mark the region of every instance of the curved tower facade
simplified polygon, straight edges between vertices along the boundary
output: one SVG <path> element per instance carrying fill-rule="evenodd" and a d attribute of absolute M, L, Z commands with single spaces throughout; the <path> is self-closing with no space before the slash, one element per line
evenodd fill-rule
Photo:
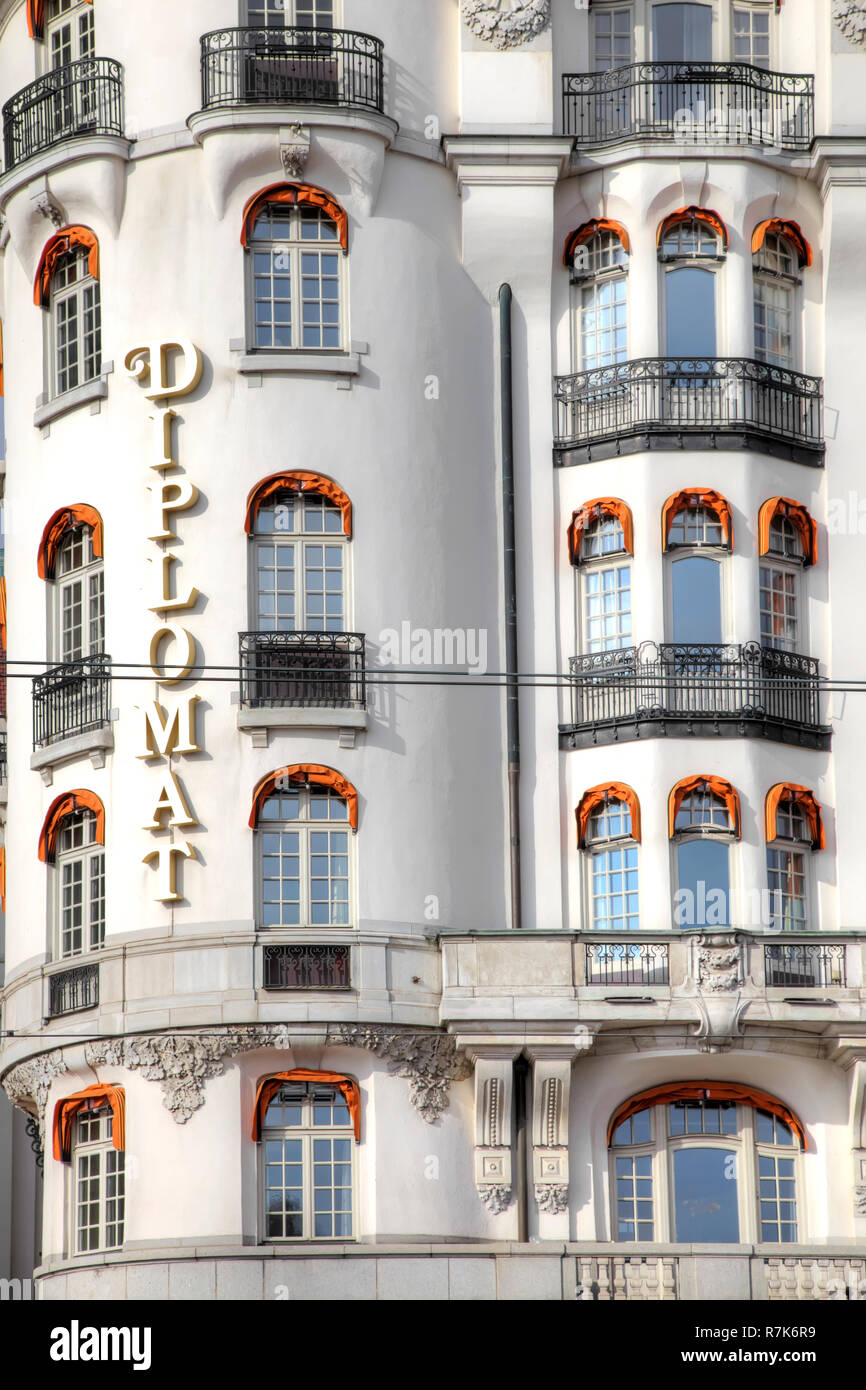
<path fill-rule="evenodd" d="M 862 36 L 808 1 L 691 4 L 344 0 L 152 3 L 144 16 L 101 0 L 0 4 L 2 314 L 5 349 L 9 792 L 1 1070 L 12 1103 L 13 1274 L 35 1273 L 41 1298 L 746 1298 L 825 1297 L 864 1278 L 863 919 L 856 867 L 859 648 L 851 636 L 860 551 L 854 336 L 863 157 Z M 513 459 L 518 653 L 510 657 L 508 473 Z M 505 710 L 519 701 L 520 773 Z"/>

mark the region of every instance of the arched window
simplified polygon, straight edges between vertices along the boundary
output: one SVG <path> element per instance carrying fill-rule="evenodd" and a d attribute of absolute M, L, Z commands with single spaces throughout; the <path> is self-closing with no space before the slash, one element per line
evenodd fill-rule
<path fill-rule="evenodd" d="M 353 1239 L 355 1235 L 353 1151 L 357 1130 L 350 1108 L 352 1097 L 346 1088 L 351 1085 L 357 1102 L 357 1085 L 341 1077 L 335 1085 L 327 1079 L 330 1074 L 297 1072 L 263 1083 L 260 1128 L 262 1175 L 262 1226 L 265 1241 Z"/>
<path fill-rule="evenodd" d="M 815 563 L 817 558 L 817 528 L 807 509 L 792 499 L 775 497 L 764 503 L 759 512 L 759 552 L 762 558 L 759 568 L 760 628 L 762 645 L 792 652 L 808 650 L 807 635 L 804 630 L 805 607 L 800 595 L 804 584 L 803 569 Z"/>
<path fill-rule="evenodd" d="M 795 368 L 797 361 L 798 288 L 800 284 L 796 249 L 788 238 L 776 232 L 766 232 L 753 260 L 755 356 L 757 360 L 785 368 Z"/>
<path fill-rule="evenodd" d="M 676 926 L 727 926 L 730 921 L 730 884 L 729 845 L 739 834 L 739 799 L 731 784 L 716 776 L 699 776 L 682 780 L 672 791 L 669 800 L 669 829 L 675 862 L 676 891 L 674 902 L 674 922 Z"/>
<path fill-rule="evenodd" d="M 63 794 L 54 800 L 46 816 L 39 842 L 39 858 L 49 866 L 49 917 L 52 939 L 52 954 L 59 959 L 79 956 L 102 948 L 105 940 L 106 911 L 105 896 L 105 814 L 101 801 L 91 791 L 80 790 Z"/>
<path fill-rule="evenodd" d="M 104 652 L 105 640 L 104 579 L 102 553 L 101 519 L 97 524 L 79 518 L 76 512 L 85 509 L 64 509 L 63 513 L 57 513 L 45 530 L 61 531 L 40 548 L 40 572 L 52 582 L 52 620 L 49 638 L 50 660 L 63 664 L 81 661 Z"/>
<path fill-rule="evenodd" d="M 336 21 L 335 10 L 340 0 L 245 0 L 245 23 L 251 27 L 274 27 L 292 26 L 302 28 L 332 29 Z"/>
<path fill-rule="evenodd" d="M 639 805 L 635 793 L 623 783 L 591 788 L 583 797 L 577 809 L 578 845 L 586 851 L 588 919 L 594 929 L 619 931 L 637 929 L 639 925 L 638 844 L 640 837 Z"/>
<path fill-rule="evenodd" d="M 347 221 L 345 212 L 324 191 L 300 184 L 275 185 L 250 199 L 244 211 L 241 241 L 247 252 L 248 341 L 251 351 L 335 352 L 345 345 L 344 254 L 347 247 Z"/>
<path fill-rule="evenodd" d="M 334 927 L 354 924 L 354 843 L 350 830 L 357 829 L 357 794 L 353 786 L 331 769 L 310 765 L 298 765 L 278 770 L 264 779 L 256 790 L 250 821 L 257 831 L 259 881 L 259 920 L 262 927 Z"/>
<path fill-rule="evenodd" d="M 668 1241 L 697 1244 L 755 1242 L 794 1243 L 801 1238 L 798 1217 L 799 1156 L 803 1129 L 796 1117 L 772 1096 L 737 1084 L 686 1083 L 654 1088 L 621 1107 L 611 1122 L 610 1142 L 613 1238 L 620 1241 Z"/>
<path fill-rule="evenodd" d="M 809 871 L 810 851 L 825 848 L 825 836 L 820 806 L 809 789 L 793 784 L 778 784 L 766 795 L 765 822 L 770 927 L 774 930 L 807 930 L 811 924 Z"/>
<path fill-rule="evenodd" d="M 578 583 L 581 594 L 579 648 L 583 653 L 617 650 L 630 646 L 632 642 L 632 613 L 630 547 L 627 543 L 621 516 L 606 510 L 589 520 L 582 532 L 578 553 L 579 561 Z"/>
<path fill-rule="evenodd" d="M 727 232 L 718 215 L 703 208 L 680 209 L 663 220 L 658 232 L 658 249 L 663 278 L 663 297 L 665 320 L 665 356 L 684 358 L 711 358 L 716 356 L 716 274 L 727 244 Z"/>
<path fill-rule="evenodd" d="M 76 1255 L 118 1248 L 123 1244 L 125 1220 L 125 1097 L 123 1086 L 98 1083 L 58 1101 L 55 1106 L 53 1124 L 53 1156 L 58 1162 L 70 1162 L 72 1170 L 70 1226 L 70 1251 Z"/>
<path fill-rule="evenodd" d="M 53 399 L 99 377 L 101 370 L 101 319 L 98 244 L 95 235 L 86 227 L 74 226 L 62 229 L 52 237 L 43 250 L 37 272 L 34 296 L 36 304 L 47 310 L 48 341 L 48 395 Z"/>
<path fill-rule="evenodd" d="M 580 227 L 567 241 L 566 257 L 573 269 L 573 280 L 578 298 L 576 306 L 578 368 L 583 371 L 623 361 L 627 358 L 627 265 L 628 237 L 622 225 L 606 220 L 594 220 Z"/>

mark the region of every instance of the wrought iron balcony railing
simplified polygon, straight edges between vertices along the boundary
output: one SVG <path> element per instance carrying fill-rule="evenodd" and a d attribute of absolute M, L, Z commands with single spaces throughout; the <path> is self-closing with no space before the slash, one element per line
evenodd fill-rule
<path fill-rule="evenodd" d="M 298 706 L 364 709 L 366 701 L 365 635 L 353 633 L 247 632 L 240 634 L 240 702 L 245 707 L 285 707 Z"/>
<path fill-rule="evenodd" d="M 94 135 L 123 135 L 123 71 L 120 62 L 105 58 L 86 58 L 48 72 L 10 98 L 3 107 L 5 171 L 49 148 L 72 138 Z"/>
<path fill-rule="evenodd" d="M 257 28 L 224 29 L 205 34 L 201 39 L 202 109 L 249 103 L 275 105 L 322 105 L 359 108 L 381 113 L 383 106 L 383 41 L 364 33 L 336 29 L 283 27 Z"/>
<path fill-rule="evenodd" d="M 810 75 L 780 74 L 742 63 L 641 62 L 598 73 L 564 74 L 563 79 L 563 130 L 585 148 L 612 145 L 632 138 L 687 143 L 764 146 L 790 153 L 809 149 L 814 133 L 814 78 Z"/>
<path fill-rule="evenodd" d="M 704 436 L 700 447 L 706 447 L 706 436 L 735 434 L 759 441 L 755 447 L 774 453 L 784 446 L 784 455 L 820 465 L 823 452 L 822 380 L 751 359 L 646 358 L 630 360 L 555 379 L 555 446 L 560 462 L 576 461 L 561 456 L 582 448 L 587 459 L 644 448 L 682 446 L 690 436 Z M 624 448 L 623 439 L 639 441 Z M 595 452 L 604 440 L 609 447 Z"/>
<path fill-rule="evenodd" d="M 8 778 L 7 749 L 7 733 L 0 733 L 0 783 L 5 783 Z"/>
<path fill-rule="evenodd" d="M 33 749 L 43 748 L 59 740 L 81 734 L 108 724 L 110 713 L 111 681 L 111 657 L 101 654 L 48 669 L 42 676 L 33 677 Z"/>
<path fill-rule="evenodd" d="M 655 733 L 675 732 L 670 725 L 684 725 L 691 731 L 725 734 L 750 734 L 813 747 L 829 747 L 830 729 L 820 723 L 818 662 L 813 658 L 752 644 L 659 644 L 647 642 L 637 646 L 571 658 L 572 725 L 561 729 L 567 748 Z"/>
<path fill-rule="evenodd" d="M 765 982 L 768 987 L 846 987 L 846 949 L 844 944 L 832 944 L 805 942 L 786 942 L 764 946 Z"/>
<path fill-rule="evenodd" d="M 628 942 L 617 941 L 586 944 L 586 985 L 632 986 L 669 985 L 669 947 L 663 943 Z"/>
<path fill-rule="evenodd" d="M 52 1018 L 96 1007 L 99 1002 L 99 965 L 95 963 L 80 966 L 53 974 L 49 979 L 49 1014 Z"/>
<path fill-rule="evenodd" d="M 310 990 L 323 989 L 334 990 L 351 989 L 350 968 L 350 947 L 346 945 L 309 945 L 305 943 L 292 944 L 266 944 L 263 949 L 263 988 L 271 990 Z"/>

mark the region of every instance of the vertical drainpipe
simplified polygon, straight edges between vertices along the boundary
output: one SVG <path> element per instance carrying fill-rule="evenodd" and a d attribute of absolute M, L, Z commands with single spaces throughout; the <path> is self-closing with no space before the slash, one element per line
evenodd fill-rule
<path fill-rule="evenodd" d="M 500 330 L 500 381 L 505 629 L 506 713 L 510 882 L 510 924 L 512 929 L 522 928 L 519 800 L 520 754 L 515 523 L 512 372 L 511 286 L 503 283 L 499 292 Z M 518 1241 L 524 1243 L 528 1240 L 527 1102 L 529 1066 L 522 1054 L 513 1063 L 513 1087 L 515 1166 L 514 1177 L 517 1197 Z"/>

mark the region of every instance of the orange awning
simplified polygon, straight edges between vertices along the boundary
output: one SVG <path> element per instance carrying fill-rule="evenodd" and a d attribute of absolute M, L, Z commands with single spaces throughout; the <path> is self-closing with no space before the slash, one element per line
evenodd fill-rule
<path fill-rule="evenodd" d="M 53 579 L 58 548 L 67 530 L 82 523 L 92 529 L 92 543 L 94 555 L 101 558 L 103 554 L 104 526 L 101 515 L 91 506 L 84 504 L 73 504 L 56 511 L 49 520 L 43 531 L 38 550 L 37 567 L 40 579 Z"/>
<path fill-rule="evenodd" d="M 811 267 L 813 260 L 812 249 L 796 222 L 776 218 L 763 221 L 756 226 L 751 239 L 751 251 L 753 255 L 760 250 L 767 233 L 773 233 L 784 237 L 790 241 L 796 249 L 800 266 Z"/>
<path fill-rule="evenodd" d="M 689 506 L 704 507 L 714 512 L 719 521 L 728 546 L 732 546 L 732 515 L 729 503 L 723 496 L 714 490 L 693 487 L 683 489 L 667 498 L 662 510 L 662 524 L 663 548 L 667 549 L 669 534 L 673 521 L 678 513 Z"/>
<path fill-rule="evenodd" d="M 245 522 L 245 530 L 248 535 L 253 534 L 257 513 L 266 500 L 282 491 L 313 492 L 324 496 L 342 511 L 343 531 L 350 538 L 352 534 L 352 504 L 346 493 L 332 480 L 318 473 L 302 470 L 293 470 L 272 475 L 255 485 L 247 499 Z"/>
<path fill-rule="evenodd" d="M 84 247 L 88 249 L 88 271 L 95 280 L 99 278 L 99 252 L 98 241 L 94 233 L 87 227 L 75 225 L 63 228 L 50 238 L 43 249 L 37 270 L 34 285 L 34 302 L 39 307 L 43 307 L 49 298 L 51 278 L 57 262 L 61 257 L 77 247 Z"/>
<path fill-rule="evenodd" d="M 614 800 L 625 802 L 629 807 L 631 815 L 631 838 L 637 842 L 641 840 L 640 806 L 637 795 L 631 787 L 622 782 L 612 782 L 591 787 L 584 793 L 576 810 L 578 848 L 584 848 L 588 822 L 593 812 L 607 801 Z"/>
<path fill-rule="evenodd" d="M 53 1157 L 59 1161 L 70 1161 L 72 1125 L 76 1116 L 83 1111 L 97 1109 L 107 1102 L 113 1111 L 113 1128 L 112 1147 L 122 1152 L 125 1148 L 125 1096 L 123 1087 L 118 1085 L 97 1084 L 56 1102 L 53 1123 Z"/>
<path fill-rule="evenodd" d="M 584 503 L 579 510 L 573 512 L 568 534 L 569 557 L 572 564 L 577 563 L 579 559 L 580 546 L 584 530 L 591 522 L 604 516 L 613 516 L 618 519 L 622 528 L 625 549 L 629 554 L 633 554 L 633 519 L 631 511 L 627 504 L 620 499 L 612 497 L 600 497 Z"/>
<path fill-rule="evenodd" d="M 759 513 L 759 554 L 762 556 L 770 553 L 770 526 L 775 516 L 783 516 L 790 520 L 800 536 L 806 566 L 813 565 L 817 562 L 817 525 L 806 507 L 792 499 L 778 496 L 768 499 L 761 507 Z"/>
<path fill-rule="evenodd" d="M 589 220 L 570 233 L 566 240 L 564 251 L 563 264 L 568 267 L 572 262 L 576 248 L 589 240 L 600 232 L 609 231 L 618 237 L 626 253 L 630 253 L 630 241 L 628 233 L 624 225 L 617 221 L 605 218 Z"/>
<path fill-rule="evenodd" d="M 776 814 L 780 803 L 784 801 L 793 803 L 800 808 L 809 825 L 813 850 L 823 850 L 826 846 L 826 837 L 820 805 L 811 790 L 798 784 L 780 783 L 772 787 L 767 794 L 765 805 L 765 833 L 768 844 L 777 838 Z"/>
<path fill-rule="evenodd" d="M 347 802 L 349 823 L 353 830 L 357 830 L 358 818 L 358 794 L 353 785 L 344 777 L 333 769 L 321 765 L 301 764 L 280 768 L 261 779 L 254 790 L 253 802 L 248 824 L 252 828 L 256 828 L 261 808 L 265 800 L 277 790 L 277 781 L 284 785 L 291 782 L 330 787 Z"/>
<path fill-rule="evenodd" d="M 55 854 L 57 838 L 62 820 L 66 817 L 79 811 L 88 810 L 96 815 L 96 842 L 105 845 L 105 809 L 100 799 L 94 792 L 84 789 L 79 789 L 59 795 L 52 803 L 45 818 L 39 838 L 38 847 L 38 857 L 41 862 L 52 862 Z"/>
<path fill-rule="evenodd" d="M 29 34 L 33 38 L 42 38 L 44 27 L 45 0 L 26 0 L 26 14 Z M 93 3 L 93 0 L 84 0 L 85 3 Z"/>
<path fill-rule="evenodd" d="M 607 1141 L 610 1147 L 616 1128 L 624 1121 L 640 1111 L 655 1105 L 668 1104 L 683 1100 L 732 1101 L 771 1113 L 788 1125 L 797 1136 L 803 1149 L 808 1149 L 804 1126 L 793 1110 L 772 1095 L 750 1086 L 734 1083 L 700 1081 L 670 1083 L 649 1088 L 634 1095 L 617 1108 L 608 1124 Z"/>
<path fill-rule="evenodd" d="M 684 798 L 694 791 L 705 791 L 723 801 L 728 811 L 730 822 L 730 827 L 739 839 L 741 832 L 740 800 L 737 792 L 729 781 L 714 775 L 698 775 L 683 779 L 674 786 L 669 796 L 669 836 L 674 837 L 676 816 Z"/>
<path fill-rule="evenodd" d="M 291 205 L 302 204 L 320 207 L 337 226 L 339 242 L 345 252 L 348 248 L 348 216 L 340 205 L 325 191 L 314 186 L 289 183 L 276 183 L 253 195 L 247 202 L 243 211 L 241 237 L 241 245 L 246 248 L 260 212 L 268 203 L 278 203 Z"/>
<path fill-rule="evenodd" d="M 344 1097 L 351 1116 L 356 1142 L 360 1142 L 361 1122 L 360 1089 L 357 1082 L 346 1076 L 328 1071 L 316 1071 L 304 1069 L 297 1069 L 275 1074 L 260 1081 L 257 1088 L 253 1111 L 252 1130 L 252 1142 L 259 1142 L 265 1115 L 269 1104 L 284 1082 L 310 1082 L 332 1085 L 338 1088 Z"/>
<path fill-rule="evenodd" d="M 674 227 L 684 222 L 693 220 L 705 223 L 721 238 L 723 246 L 727 250 L 729 243 L 729 235 L 725 224 L 719 215 L 711 209 L 704 209 L 694 206 L 682 207 L 669 214 L 660 222 L 657 233 L 657 246 L 660 246 L 665 234 Z"/>

